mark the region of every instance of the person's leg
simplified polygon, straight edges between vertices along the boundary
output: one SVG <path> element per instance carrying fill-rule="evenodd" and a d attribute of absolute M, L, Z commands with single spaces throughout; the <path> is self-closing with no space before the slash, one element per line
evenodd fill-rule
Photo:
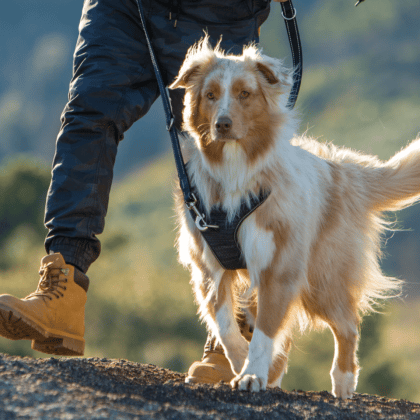
<path fill-rule="evenodd" d="M 91 263 L 100 255 L 100 244 L 96 236 L 103 231 L 118 144 L 124 133 L 133 123 L 147 112 L 159 94 L 139 17 L 135 0 L 119 1 L 99 0 L 85 2 L 80 27 L 80 33 L 74 57 L 74 74 L 70 86 L 69 99 L 62 116 L 62 126 L 58 136 L 51 181 L 46 204 L 45 224 L 49 230 L 45 245 L 47 251 L 61 252 L 67 262 L 86 272 Z M 150 13 L 150 4 L 146 9 L 146 13 Z"/>
<path fill-rule="evenodd" d="M 74 58 L 74 75 L 70 86 L 69 99 L 62 116 L 62 125 L 57 141 L 57 147 L 53 165 L 52 180 L 48 194 L 45 219 L 49 232 L 46 242 L 47 256 L 41 260 L 40 279 L 37 290 L 24 299 L 18 299 L 9 295 L 0 295 L 0 335 L 13 340 L 22 339 L 32 340 L 32 348 L 49 354 L 70 355 L 82 355 L 84 350 L 84 311 L 89 281 L 85 274 L 89 266 L 99 256 L 100 246 L 96 237 L 103 229 L 118 142 L 122 139 L 124 132 L 139 118 L 146 113 L 159 94 L 137 11 L 135 0 L 116 2 L 109 0 L 85 0 L 79 35 Z"/>

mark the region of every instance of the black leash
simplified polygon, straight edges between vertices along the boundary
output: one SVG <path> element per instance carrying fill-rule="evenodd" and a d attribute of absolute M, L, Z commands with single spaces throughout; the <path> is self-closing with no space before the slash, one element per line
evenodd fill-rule
<path fill-rule="evenodd" d="M 296 9 L 294 8 L 291 0 L 290 0 L 280 2 L 282 9 L 282 15 L 285 22 L 286 28 L 288 35 L 292 56 L 294 73 L 293 77 L 294 81 L 289 97 L 287 105 L 288 109 L 293 109 L 296 102 L 300 87 L 302 78 L 303 62 L 301 43 L 296 18 Z"/>
<path fill-rule="evenodd" d="M 146 22 L 142 5 L 141 0 L 136 0 L 137 2 L 139 13 L 152 62 L 163 104 L 166 118 L 166 127 L 170 135 L 174 156 L 181 188 L 184 196 L 184 200 L 187 205 L 190 203 L 195 203 L 196 200 L 192 192 L 188 177 L 183 160 L 181 151 L 177 132 L 174 123 L 174 118 L 164 82 L 163 81 L 149 36 L 146 27 Z"/>
<path fill-rule="evenodd" d="M 141 0 L 136 0 L 141 21 L 156 77 L 164 108 L 166 119 L 166 127 L 169 132 L 180 184 L 184 199 L 188 209 L 196 215 L 195 223 L 200 231 L 205 231 L 209 228 L 217 228 L 218 226 L 207 225 L 204 214 L 200 213 L 198 209 L 198 202 L 197 198 L 192 191 L 180 148 L 178 134 L 174 124 L 174 118 L 166 90 L 158 65 L 151 41 L 148 34 L 145 16 Z M 293 6 L 291 0 L 281 3 L 283 16 L 285 20 L 287 30 L 293 58 L 293 65 L 295 69 L 294 78 L 294 82 L 287 105 L 291 110 L 294 106 L 296 101 L 300 86 L 302 74 L 302 53 L 299 35 L 296 20 L 296 10 Z"/>

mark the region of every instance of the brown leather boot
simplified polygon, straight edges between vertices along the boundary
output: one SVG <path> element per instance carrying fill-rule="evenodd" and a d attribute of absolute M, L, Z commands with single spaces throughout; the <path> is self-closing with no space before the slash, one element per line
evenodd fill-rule
<path fill-rule="evenodd" d="M 217 383 L 221 381 L 229 383 L 235 376 L 232 370 L 229 362 L 224 353 L 223 347 L 219 344 L 216 344 L 216 339 L 209 334 L 204 349 L 204 353 L 201 361 L 197 361 L 192 364 L 189 369 L 187 378 L 185 380 L 186 383 Z"/>
<path fill-rule="evenodd" d="M 37 290 L 23 299 L 19 299 L 7 294 L 0 295 L 0 335 L 12 340 L 18 340 L 23 339 L 32 340 L 32 349 L 49 354 L 73 356 L 84 354 L 84 311 L 87 298 L 86 294 L 89 284 L 89 280 L 87 276 L 73 266 L 66 264 L 60 252 L 45 256 L 41 261 L 41 267 L 39 272 L 41 276 Z"/>

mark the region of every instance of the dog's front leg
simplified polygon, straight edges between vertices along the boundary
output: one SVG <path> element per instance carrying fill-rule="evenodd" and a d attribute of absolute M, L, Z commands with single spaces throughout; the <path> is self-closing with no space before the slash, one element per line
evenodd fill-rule
<path fill-rule="evenodd" d="M 235 273 L 229 271 L 225 271 L 218 287 L 217 294 L 214 298 L 214 321 L 218 337 L 224 349 L 226 355 L 231 365 L 233 372 L 237 375 L 241 370 L 248 353 L 248 344 L 241 334 L 239 326 L 235 316 L 235 307 L 233 291 L 235 278 Z"/>
<path fill-rule="evenodd" d="M 284 342 L 284 347 L 289 347 L 287 335 L 283 337 L 282 329 L 286 326 L 287 319 L 287 315 L 296 292 L 292 284 L 286 280 L 275 279 L 264 273 L 261 276 L 258 288 L 258 311 L 255 328 L 253 334 L 249 347 L 248 357 L 241 372 L 231 382 L 231 387 L 243 390 L 249 390 L 255 392 L 266 389 L 268 381 L 270 369 L 272 370 L 273 358 L 278 351 L 276 341 L 281 343 Z M 285 355 L 284 368 L 287 360 L 287 355 Z M 284 353 L 287 353 L 288 348 L 284 348 Z"/>

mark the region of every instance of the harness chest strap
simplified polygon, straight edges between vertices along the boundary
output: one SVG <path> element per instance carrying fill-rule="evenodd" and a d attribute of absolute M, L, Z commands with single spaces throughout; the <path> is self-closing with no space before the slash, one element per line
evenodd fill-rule
<path fill-rule="evenodd" d="M 223 268 L 229 270 L 246 269 L 246 264 L 243 258 L 237 236 L 239 228 L 244 220 L 268 198 L 271 192 L 261 192 L 258 197 L 250 196 L 250 205 L 248 206 L 246 202 L 242 201 L 239 211 L 231 222 L 227 222 L 227 213 L 218 207 L 213 207 L 210 212 L 210 220 L 205 225 L 209 228 L 200 231 L 203 237 L 210 248 L 213 254 Z M 197 209 L 204 219 L 205 211 L 201 204 L 202 200 L 199 199 L 198 193 L 194 190 L 194 195 L 198 197 L 197 204 Z M 195 211 L 190 208 L 190 213 L 194 221 L 199 217 Z"/>

